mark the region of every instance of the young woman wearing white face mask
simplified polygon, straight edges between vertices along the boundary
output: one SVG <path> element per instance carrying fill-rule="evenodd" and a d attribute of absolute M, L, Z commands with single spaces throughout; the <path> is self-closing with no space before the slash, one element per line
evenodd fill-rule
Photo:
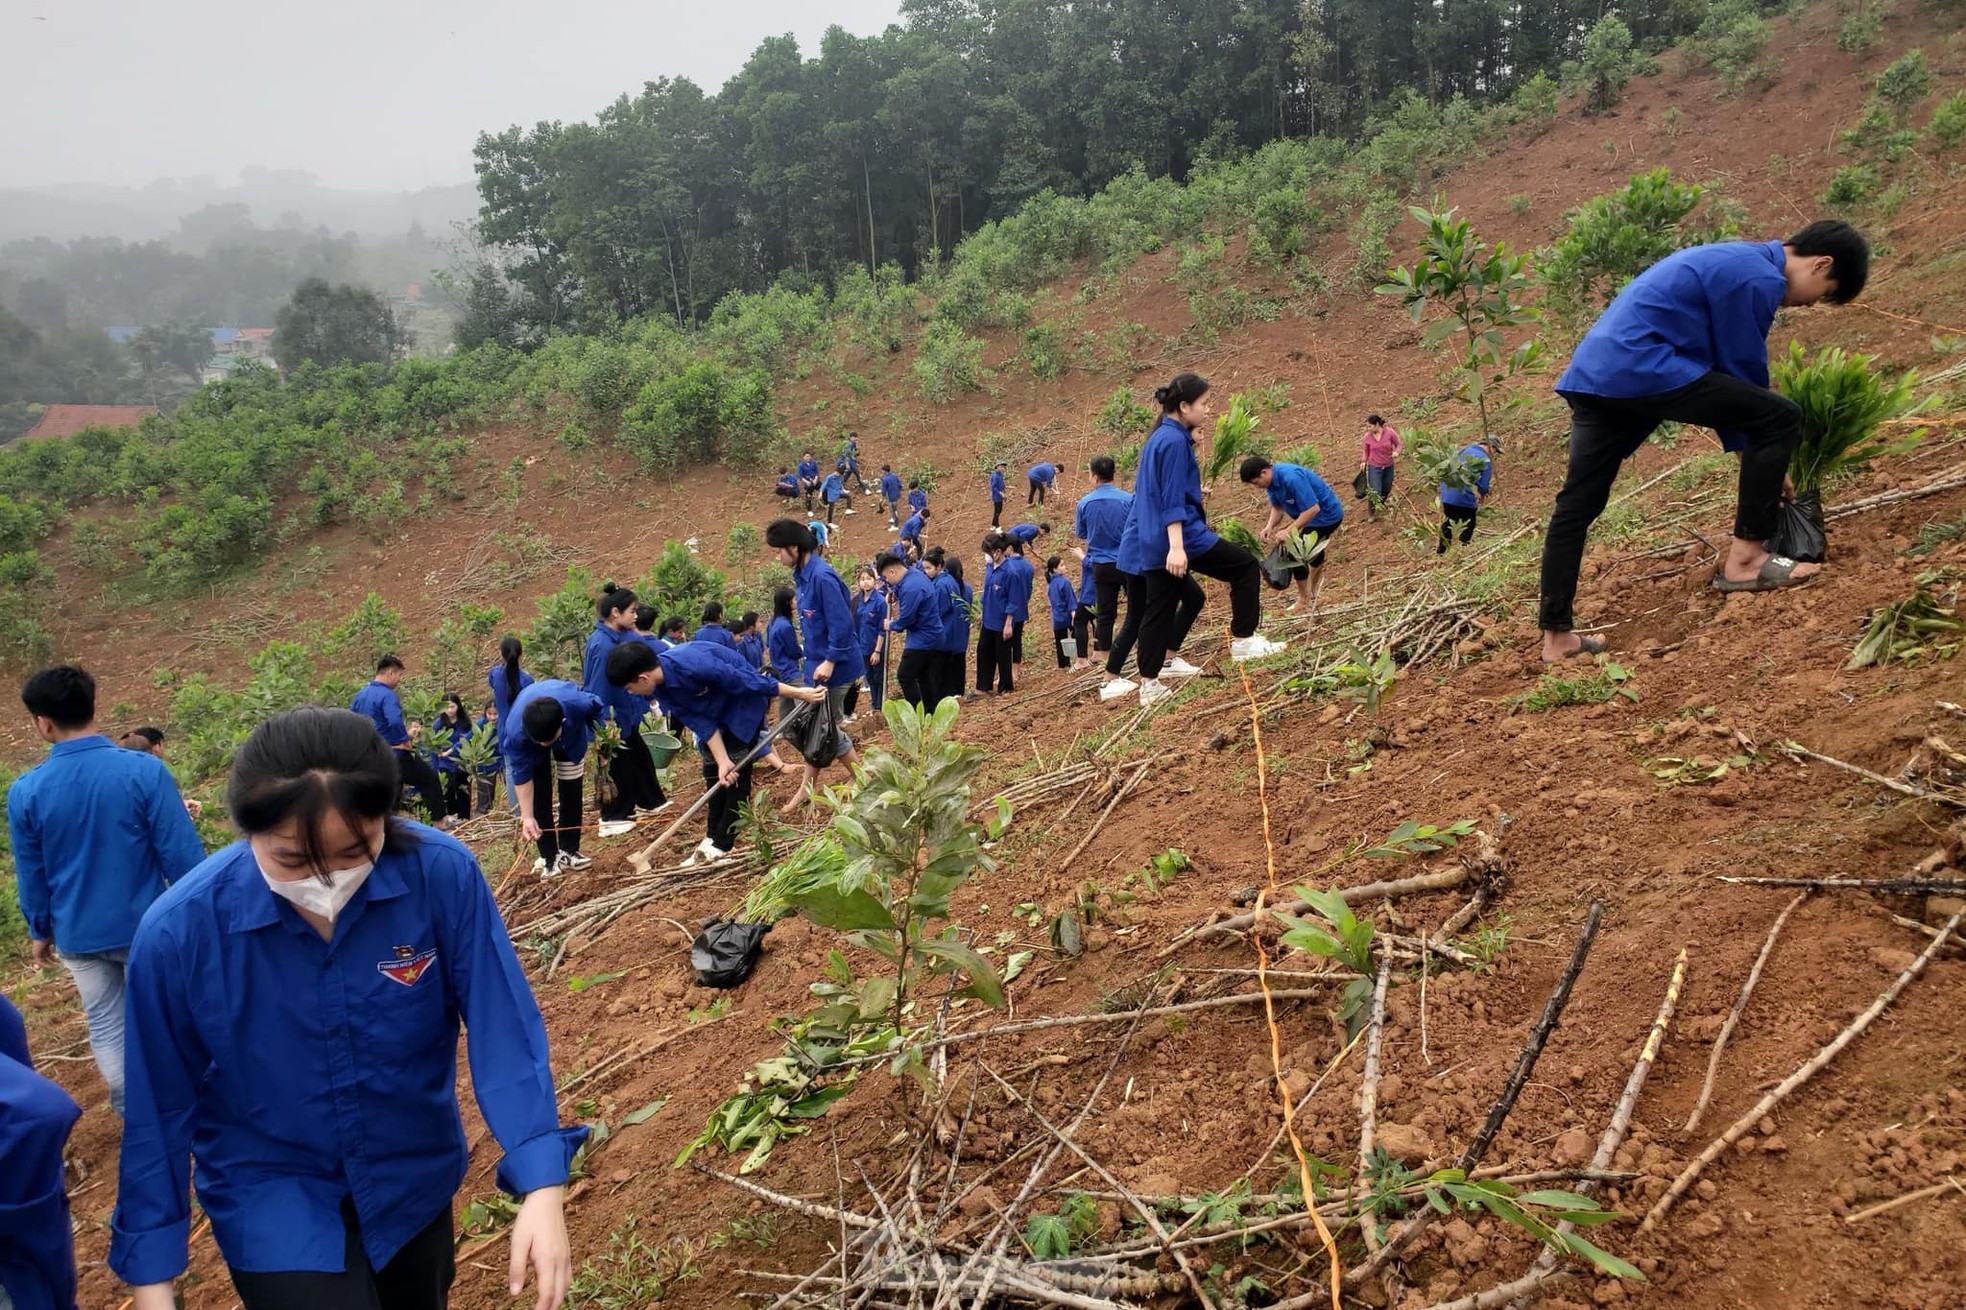
<path fill-rule="evenodd" d="M 455 1084 L 459 1021 L 467 1031 L 475 1097 L 504 1154 L 496 1180 L 522 1203 L 511 1230 L 510 1285 L 517 1296 L 530 1265 L 538 1281 L 537 1310 L 561 1305 L 572 1269 L 562 1210 L 569 1165 L 587 1130 L 560 1127 L 542 1018 L 475 858 L 451 837 L 394 818 L 395 754 L 361 715 L 311 706 L 276 716 L 257 728 L 235 759 L 227 803 L 244 837 L 177 881 L 150 909 L 137 930 L 129 963 L 128 1103 L 109 1265 L 134 1289 L 132 1310 L 167 1310 L 188 1256 L 192 1160 L 200 1199 L 244 1310 L 443 1310 L 454 1273 L 451 1203 L 468 1165 Z"/>

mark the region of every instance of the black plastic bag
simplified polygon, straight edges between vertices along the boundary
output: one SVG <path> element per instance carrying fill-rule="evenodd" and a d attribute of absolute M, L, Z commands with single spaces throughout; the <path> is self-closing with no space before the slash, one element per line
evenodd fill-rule
<path fill-rule="evenodd" d="M 733 988 L 744 982 L 754 970 L 760 954 L 764 937 L 770 930 L 770 924 L 748 924 L 731 921 L 713 920 L 705 924 L 692 946 L 690 959 L 697 983 L 702 986 L 723 989 Z"/>
<path fill-rule="evenodd" d="M 1267 584 L 1273 589 L 1281 591 L 1288 588 L 1292 580 L 1293 571 L 1296 566 L 1285 557 L 1283 544 L 1279 543 L 1272 548 L 1269 553 L 1259 560 L 1259 567 Z"/>
<path fill-rule="evenodd" d="M 794 722 L 784 732 L 812 768 L 822 769 L 831 764 L 841 752 L 841 735 L 830 695 L 819 702 L 802 704 L 795 712 Z"/>
<path fill-rule="evenodd" d="M 1778 509 L 1778 522 L 1774 533 L 1765 544 L 1772 553 L 1803 562 L 1820 563 L 1825 561 L 1827 549 L 1826 530 L 1820 492 L 1814 488 L 1799 493 L 1794 501 L 1782 503 Z"/>
<path fill-rule="evenodd" d="M 1353 487 L 1355 498 L 1364 499 L 1370 494 L 1370 482 L 1367 469 L 1362 466 L 1353 480 Z"/>

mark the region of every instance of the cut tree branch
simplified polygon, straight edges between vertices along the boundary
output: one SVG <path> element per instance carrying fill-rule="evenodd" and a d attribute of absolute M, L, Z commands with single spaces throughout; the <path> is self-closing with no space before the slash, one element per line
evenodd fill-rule
<path fill-rule="evenodd" d="M 1724 1050 L 1755 988 L 1763 968 L 1770 955 L 1781 930 L 1791 913 L 1807 899 L 1809 892 L 1803 891 L 1790 901 L 1774 922 L 1734 1004 L 1727 1016 L 1715 1042 L 1699 1097 L 1682 1132 L 1689 1134 L 1695 1130 L 1710 1101 Z"/>

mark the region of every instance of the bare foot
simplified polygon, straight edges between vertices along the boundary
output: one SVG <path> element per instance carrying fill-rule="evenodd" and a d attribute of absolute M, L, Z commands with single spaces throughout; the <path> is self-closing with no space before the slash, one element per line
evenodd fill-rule
<path fill-rule="evenodd" d="M 1773 557 L 1762 543 L 1733 537 L 1721 574 L 1729 582 L 1746 583 L 1758 578 L 1765 563 Z M 1818 563 L 1797 562 L 1785 575 L 1790 582 L 1799 582 L 1820 572 L 1823 566 Z"/>
<path fill-rule="evenodd" d="M 1599 653 L 1605 649 L 1603 638 L 1585 636 L 1572 632 L 1547 632 L 1543 633 L 1542 658 L 1546 664 L 1560 660 Z"/>

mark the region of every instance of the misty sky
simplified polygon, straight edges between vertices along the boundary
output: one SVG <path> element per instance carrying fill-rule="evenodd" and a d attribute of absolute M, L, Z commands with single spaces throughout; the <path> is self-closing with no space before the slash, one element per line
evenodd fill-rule
<path fill-rule="evenodd" d="M 472 180 L 470 148 L 478 132 L 547 119 L 578 120 L 660 76 L 688 76 L 713 91 L 740 66 L 762 37 L 791 31 L 809 55 L 832 23 L 864 36 L 897 19 L 899 0 L 265 0 L 241 6 L 174 0 L 0 0 L 0 187 L 85 181 L 128 184 L 209 173 L 225 184 L 247 165 L 307 170 L 330 186 L 398 189 Z"/>

